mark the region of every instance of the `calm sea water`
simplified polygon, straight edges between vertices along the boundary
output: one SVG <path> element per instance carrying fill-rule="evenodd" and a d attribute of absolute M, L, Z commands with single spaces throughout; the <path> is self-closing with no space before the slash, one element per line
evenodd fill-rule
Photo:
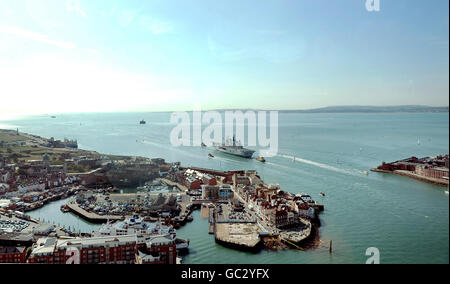
<path fill-rule="evenodd" d="M 231 250 L 215 244 L 213 236 L 209 235 L 207 220 L 201 219 L 198 212 L 194 212 L 195 221 L 178 230 L 178 236 L 191 239 L 191 254 L 184 258 L 185 263 L 364 263 L 368 257 L 364 255 L 368 247 L 378 247 L 382 263 L 449 263 L 449 211 L 448 188 L 438 187 L 403 177 L 369 172 L 368 176 L 361 172 L 378 165 L 383 161 L 392 161 L 411 156 L 432 156 L 449 152 L 449 113 L 387 114 L 279 114 L 279 156 L 268 158 L 266 163 L 232 157 L 198 147 L 187 147 L 175 148 L 170 145 L 169 134 L 174 125 L 169 123 L 170 113 L 110 114 L 63 114 L 52 120 L 49 116 L 34 116 L 1 122 L 2 126 L 46 137 L 78 139 L 80 148 L 111 154 L 136 155 L 165 158 L 169 162 L 179 161 L 183 164 L 224 170 L 233 169 L 256 169 L 267 183 L 279 183 L 282 189 L 295 193 L 306 192 L 325 204 L 326 210 L 321 216 L 322 224 L 320 235 L 324 244 L 316 249 L 304 252 L 293 250 L 252 254 Z M 60 213 L 59 206 L 65 201 L 59 201 L 31 213 L 33 216 L 86 232 L 92 231 L 97 225 L 90 224 L 70 214 Z M 333 240 L 334 254 L 330 256 L 326 245 Z M 141 119 L 146 119 L 147 125 L 138 125 Z M 214 160 L 207 157 L 210 152 L 216 155 Z M 327 197 L 321 198 L 319 192 L 325 192 Z"/>

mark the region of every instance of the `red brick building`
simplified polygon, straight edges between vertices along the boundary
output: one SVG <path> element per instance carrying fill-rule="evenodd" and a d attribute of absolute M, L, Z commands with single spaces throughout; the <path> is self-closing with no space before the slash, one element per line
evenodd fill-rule
<path fill-rule="evenodd" d="M 74 254 L 71 250 L 76 251 L 79 256 L 79 264 L 131 264 L 135 262 L 136 246 L 136 235 L 129 235 L 127 236 L 115 236 L 59 240 L 52 238 L 39 239 L 37 243 L 33 246 L 33 250 L 28 260 L 29 263 L 65 264 Z"/>
<path fill-rule="evenodd" d="M 26 253 L 27 251 L 25 247 L 0 247 L 0 263 L 25 263 L 26 261 Z"/>
<path fill-rule="evenodd" d="M 85 238 L 67 239 L 45 238 L 39 239 L 33 247 L 28 263 L 62 264 L 71 263 L 76 259 L 81 264 L 120 264 L 149 263 L 156 264 L 160 263 L 165 264 L 175 264 L 177 255 L 176 245 L 175 241 L 164 236 L 153 236 L 148 239 L 144 245 L 137 247 L 137 235 L 122 235 L 120 236 L 108 236 Z"/>

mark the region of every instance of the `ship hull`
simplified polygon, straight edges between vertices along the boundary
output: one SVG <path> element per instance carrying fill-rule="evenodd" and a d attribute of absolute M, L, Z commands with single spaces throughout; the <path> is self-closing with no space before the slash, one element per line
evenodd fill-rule
<path fill-rule="evenodd" d="M 240 157 L 249 159 L 252 158 L 254 151 L 250 150 L 242 151 L 232 151 L 225 149 L 219 148 L 221 147 L 216 147 L 215 150 L 223 153 L 231 155 Z"/>

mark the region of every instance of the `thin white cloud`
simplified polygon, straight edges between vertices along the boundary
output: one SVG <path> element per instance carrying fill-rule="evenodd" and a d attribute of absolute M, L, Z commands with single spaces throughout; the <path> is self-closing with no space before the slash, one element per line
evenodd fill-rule
<path fill-rule="evenodd" d="M 81 9 L 80 2 L 79 0 L 67 0 L 66 3 L 66 8 L 70 11 L 76 12 L 77 13 L 81 15 L 82 17 L 87 18 L 88 16 L 85 11 Z"/>
<path fill-rule="evenodd" d="M 145 28 L 155 35 L 158 35 L 167 33 L 172 32 L 173 28 L 172 24 L 168 22 L 162 21 L 157 19 L 146 17 L 142 17 L 140 20 L 140 24 Z"/>
<path fill-rule="evenodd" d="M 277 41 L 271 41 L 273 42 L 257 45 L 243 45 L 239 47 L 232 47 L 224 43 L 217 42 L 210 36 L 207 37 L 207 45 L 211 54 L 218 59 L 224 61 L 236 61 L 253 59 L 264 60 L 273 63 L 285 63 L 297 60 L 304 56 L 305 52 L 304 51 L 305 47 L 303 42 L 299 40 Z"/>
<path fill-rule="evenodd" d="M 129 10 L 125 10 L 120 12 L 119 13 L 117 16 L 117 21 L 120 26 L 126 27 L 130 25 L 135 19 L 136 16 L 136 12 L 134 11 Z"/>
<path fill-rule="evenodd" d="M 257 30 L 256 33 L 261 35 L 272 36 L 279 36 L 284 35 L 288 32 L 285 30 Z"/>
<path fill-rule="evenodd" d="M 67 49 L 73 49 L 77 47 L 74 44 L 66 42 L 58 41 L 49 39 L 46 35 L 39 34 L 34 32 L 28 31 L 18 27 L 16 27 L 0 25 L 0 32 L 20 37 L 40 42 Z"/>

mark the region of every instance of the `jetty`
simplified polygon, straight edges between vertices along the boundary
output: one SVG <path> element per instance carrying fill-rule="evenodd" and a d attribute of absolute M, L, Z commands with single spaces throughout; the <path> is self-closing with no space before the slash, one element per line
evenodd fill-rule
<path fill-rule="evenodd" d="M 161 178 L 155 179 L 170 186 L 174 186 L 178 188 L 181 192 L 187 192 L 189 191 L 187 187 L 179 183 L 163 178 Z"/>
<path fill-rule="evenodd" d="M 73 213 L 92 223 L 107 223 L 109 219 L 109 221 L 115 221 L 122 220 L 125 218 L 121 216 L 110 215 L 106 215 L 104 216 L 89 212 L 79 207 L 75 200 L 71 200 L 66 204 L 68 209 Z"/>
<path fill-rule="evenodd" d="M 224 246 L 236 249 L 247 251 L 258 251 L 262 248 L 260 247 L 261 241 L 259 234 L 260 231 L 258 225 L 254 223 L 215 223 L 215 238 L 216 242 Z"/>

